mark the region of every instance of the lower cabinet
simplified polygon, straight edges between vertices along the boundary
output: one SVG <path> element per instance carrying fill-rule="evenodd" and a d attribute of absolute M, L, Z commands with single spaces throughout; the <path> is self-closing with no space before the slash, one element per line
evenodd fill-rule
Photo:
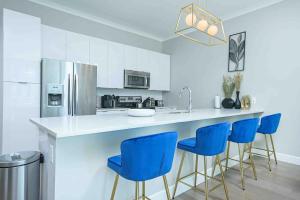
<path fill-rule="evenodd" d="M 9 153 L 19 151 L 38 150 L 38 129 L 28 120 L 31 118 L 35 118 L 40 116 L 40 84 L 23 83 L 5 82 L 3 84 L 3 117 L 2 136 L 3 140 L 2 153 Z"/>

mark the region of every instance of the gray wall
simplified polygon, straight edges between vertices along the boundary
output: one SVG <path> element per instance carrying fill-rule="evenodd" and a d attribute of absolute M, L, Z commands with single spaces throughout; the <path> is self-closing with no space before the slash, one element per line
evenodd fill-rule
<path fill-rule="evenodd" d="M 246 68 L 244 72 L 244 80 L 241 91 L 242 95 L 249 94 L 256 97 L 257 103 L 265 109 L 266 113 L 282 112 L 283 117 L 280 129 L 275 138 L 278 152 L 296 156 L 300 156 L 300 124 L 298 121 L 300 117 L 299 101 L 300 97 L 299 79 L 300 69 L 299 55 L 300 39 L 300 11 L 299 13 L 300 3 L 298 0 L 287 0 L 280 3 L 225 22 L 225 28 L 228 35 L 243 31 L 247 31 L 246 51 Z M 163 47 L 163 52 L 171 54 L 171 93 L 164 93 L 164 99 L 168 105 L 173 105 L 186 103 L 184 99 L 179 99 L 177 96 L 179 89 L 186 85 L 191 86 L 193 93 L 193 106 L 199 108 L 213 107 L 213 97 L 218 94 L 223 95 L 221 87 L 222 81 L 222 76 L 227 73 L 228 51 L 228 45 L 208 48 L 209 47 L 200 46 L 182 38 L 177 38 L 164 42 Z"/>
<path fill-rule="evenodd" d="M 43 24 L 67 30 L 96 37 L 129 45 L 156 51 L 161 51 L 161 42 L 144 37 L 131 33 L 117 29 L 95 22 L 76 16 L 43 6 L 38 4 L 23 0 L 1 0 L 0 4 L 0 8 L 2 7 L 10 9 L 31 15 L 41 18 Z"/>

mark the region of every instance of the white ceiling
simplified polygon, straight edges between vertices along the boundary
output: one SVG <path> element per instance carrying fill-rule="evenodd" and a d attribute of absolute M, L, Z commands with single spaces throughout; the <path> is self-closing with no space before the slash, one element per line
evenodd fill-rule
<path fill-rule="evenodd" d="M 92 20 L 121 29 L 161 41 L 174 37 L 175 24 L 179 13 L 180 8 L 192 2 L 199 3 L 199 0 L 127 0 L 30 0 L 30 1 L 41 4 Z M 280 2 L 281 0 L 207 0 L 207 9 L 224 20 L 239 16 L 249 12 Z M 205 0 L 200 0 L 200 2 L 203 6 Z"/>

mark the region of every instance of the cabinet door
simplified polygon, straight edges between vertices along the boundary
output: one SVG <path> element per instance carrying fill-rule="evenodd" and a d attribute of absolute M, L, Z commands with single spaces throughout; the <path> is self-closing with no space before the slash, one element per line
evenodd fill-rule
<path fill-rule="evenodd" d="M 150 72 L 151 74 L 151 68 L 153 65 L 152 66 L 153 61 L 151 57 L 151 53 L 153 52 L 143 49 L 138 49 L 137 53 L 137 57 L 138 69 L 139 71 Z"/>
<path fill-rule="evenodd" d="M 158 74 L 160 74 L 160 78 L 162 81 L 160 86 L 162 91 L 169 91 L 170 89 L 170 55 L 160 54 L 159 59 L 159 67 Z"/>
<path fill-rule="evenodd" d="M 3 58 L 4 62 L 3 73 L 3 81 L 21 82 L 40 83 L 40 70 L 41 48 L 41 22 L 39 18 L 9 10 L 5 9 L 3 11 Z"/>
<path fill-rule="evenodd" d="M 69 32 L 67 32 L 67 60 L 69 61 L 86 64 L 89 64 L 89 37 L 80 34 Z"/>
<path fill-rule="evenodd" d="M 108 43 L 107 41 L 95 38 L 91 38 L 90 41 L 90 64 L 97 65 L 97 87 L 108 88 L 109 86 L 109 81 L 108 54 Z"/>
<path fill-rule="evenodd" d="M 150 90 L 169 91 L 170 89 L 170 56 L 168 55 L 152 52 L 151 56 L 149 56 L 151 59 L 151 65 L 152 65 L 150 69 L 151 71 L 151 75 Z"/>
<path fill-rule="evenodd" d="M 124 46 L 124 68 L 128 70 L 138 70 L 139 68 L 138 61 L 136 60 L 138 60 L 137 56 L 138 58 L 138 48 L 129 46 Z"/>
<path fill-rule="evenodd" d="M 109 71 L 109 87 L 112 88 L 123 88 L 124 84 L 124 45 L 112 42 L 109 42 L 109 51 L 108 55 Z"/>
<path fill-rule="evenodd" d="M 28 120 L 31 118 L 35 118 L 40 116 L 40 84 L 25 84 L 8 82 L 4 82 L 3 89 L 3 153 L 9 153 L 19 151 L 38 150 L 38 128 Z"/>
<path fill-rule="evenodd" d="M 43 58 L 47 58 L 61 60 L 66 60 L 66 31 L 48 26 L 43 25 L 42 28 L 42 56 Z"/>

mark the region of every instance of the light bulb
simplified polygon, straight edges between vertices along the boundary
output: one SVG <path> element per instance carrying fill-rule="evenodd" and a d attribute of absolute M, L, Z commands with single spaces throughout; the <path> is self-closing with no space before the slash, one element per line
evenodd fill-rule
<path fill-rule="evenodd" d="M 216 25 L 212 25 L 208 28 L 207 32 L 209 35 L 214 36 L 218 33 L 218 27 Z"/>
<path fill-rule="evenodd" d="M 193 26 L 196 22 L 197 18 L 195 14 L 191 13 L 187 15 L 185 19 L 187 25 L 189 26 Z"/>
<path fill-rule="evenodd" d="M 205 31 L 206 30 L 208 26 L 208 22 L 205 20 L 203 19 L 199 21 L 197 25 L 197 28 L 201 31 Z"/>

